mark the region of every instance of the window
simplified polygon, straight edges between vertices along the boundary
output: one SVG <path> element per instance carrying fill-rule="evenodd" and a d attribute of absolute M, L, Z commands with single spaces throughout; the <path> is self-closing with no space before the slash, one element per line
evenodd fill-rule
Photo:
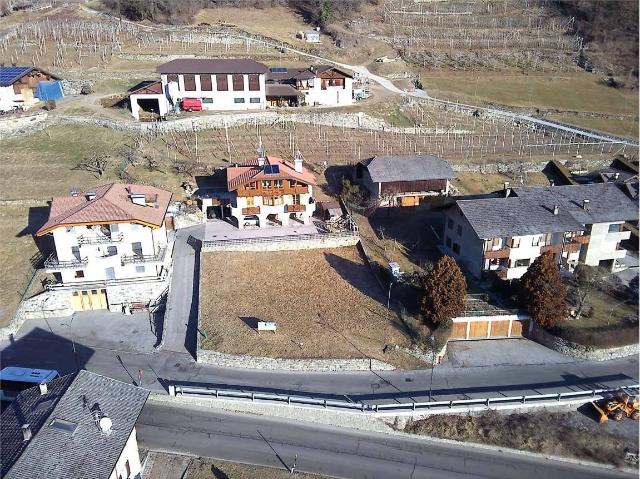
<path fill-rule="evenodd" d="M 247 186 L 246 184 L 246 189 L 254 190 L 257 189 L 257 185 L 256 182 L 250 182 Z"/>
<path fill-rule="evenodd" d="M 107 255 L 105 256 L 113 256 L 117 255 L 117 247 L 115 246 L 108 246 L 107 249 Z"/>
<path fill-rule="evenodd" d="M 530 259 L 526 258 L 528 259 L 519 259 L 514 262 L 514 266 L 517 267 L 528 267 L 530 264 Z"/>
<path fill-rule="evenodd" d="M 119 225 L 117 224 L 111 224 L 110 227 L 111 233 L 118 233 L 119 231 Z"/>
<path fill-rule="evenodd" d="M 260 98 L 258 97 L 254 97 L 250 98 L 250 103 L 255 104 L 261 103 L 260 102 Z"/>
<path fill-rule="evenodd" d="M 282 188 L 282 180 L 274 180 L 273 183 L 273 187 L 276 188 Z"/>
<path fill-rule="evenodd" d="M 131 474 L 131 468 L 129 462 L 129 460 L 128 459 L 125 463 L 125 467 L 126 475 L 127 478 L 130 478 Z"/>
<path fill-rule="evenodd" d="M 262 188 L 264 189 L 271 188 L 271 181 L 265 180 L 264 179 L 261 183 Z"/>
<path fill-rule="evenodd" d="M 252 196 L 248 196 L 250 197 L 246 197 L 246 203 L 247 207 L 253 207 L 255 206 L 254 197 Z"/>
<path fill-rule="evenodd" d="M 203 104 L 212 104 L 213 102 L 213 98 L 203 98 L 202 100 Z"/>
<path fill-rule="evenodd" d="M 107 280 L 111 280 L 115 279 L 115 269 L 112 267 L 110 267 L 105 269 L 105 276 Z"/>
<path fill-rule="evenodd" d="M 462 227 L 463 226 L 459 225 L 457 227 L 457 233 L 460 237 L 462 234 Z"/>
<path fill-rule="evenodd" d="M 260 89 L 259 75 L 257 74 L 252 74 L 248 75 L 248 86 L 250 91 L 259 91 Z M 254 103 L 253 100 L 252 103 Z"/>
<path fill-rule="evenodd" d="M 133 254 L 137 256 L 141 256 L 142 254 L 142 249 L 141 242 L 135 242 L 133 243 L 132 244 L 132 250 Z"/>
<path fill-rule="evenodd" d="M 84 278 L 84 271 L 82 270 L 77 270 L 79 271 L 75 271 L 74 277 L 77 278 Z"/>
<path fill-rule="evenodd" d="M 244 76 L 241 74 L 233 74 L 232 77 L 232 86 L 234 91 L 243 91 L 244 89 Z"/>
<path fill-rule="evenodd" d="M 451 248 L 452 244 L 452 242 L 450 238 L 448 236 L 446 239 L 446 246 L 450 248 Z"/>
<path fill-rule="evenodd" d="M 452 249 L 455 254 L 460 254 L 460 245 L 457 243 L 453 243 L 453 245 Z"/>
<path fill-rule="evenodd" d="M 454 223 L 454 221 L 450 218 L 448 218 L 447 224 L 449 229 L 453 229 Z"/>
<path fill-rule="evenodd" d="M 621 224 L 610 224 L 608 228 L 608 232 L 610 233 L 614 233 L 622 231 L 621 230 Z"/>
<path fill-rule="evenodd" d="M 517 237 L 513 237 L 512 239 L 511 237 L 511 245 L 509 245 L 513 248 L 517 248 L 521 246 L 520 245 L 521 238 Z"/>
<path fill-rule="evenodd" d="M 80 260 L 80 251 L 79 246 L 74 246 L 71 248 L 72 254 L 77 260 Z"/>
<path fill-rule="evenodd" d="M 222 75 L 216 75 L 216 80 L 217 90 L 220 91 L 228 91 L 228 78 L 226 74 Z"/>
<path fill-rule="evenodd" d="M 282 197 L 278 196 L 274 196 L 272 197 L 264 197 L 263 200 L 263 204 L 264 204 L 268 206 L 274 206 L 281 205 L 282 203 Z"/>
<path fill-rule="evenodd" d="M 191 74 L 185 74 L 187 75 L 183 75 L 184 86 L 184 90 L 187 91 L 196 91 L 195 75 Z"/>
<path fill-rule="evenodd" d="M 297 205 L 301 204 L 300 203 L 300 195 L 298 194 L 294 194 L 296 195 L 292 195 L 292 204 Z"/>
<path fill-rule="evenodd" d="M 204 91 L 212 91 L 212 86 L 211 75 L 200 75 L 200 82 L 201 90 Z"/>
<path fill-rule="evenodd" d="M 234 103 L 239 104 L 243 104 L 245 103 L 245 99 L 243 98 L 234 98 Z"/>
<path fill-rule="evenodd" d="M 143 265 L 139 265 L 135 267 L 135 272 L 138 273 L 145 273 L 145 266 Z"/>
<path fill-rule="evenodd" d="M 167 82 L 178 82 L 178 75 L 176 74 L 171 74 L 167 75 Z"/>

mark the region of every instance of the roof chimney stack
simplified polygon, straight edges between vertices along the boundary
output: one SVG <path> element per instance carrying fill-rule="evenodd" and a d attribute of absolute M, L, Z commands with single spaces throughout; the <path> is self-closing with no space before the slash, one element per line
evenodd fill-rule
<path fill-rule="evenodd" d="M 618 180 L 620 175 L 620 173 L 619 172 L 615 172 L 614 177 L 615 180 Z"/>
<path fill-rule="evenodd" d="M 30 424 L 23 424 L 21 428 L 23 436 L 23 441 L 25 442 L 29 441 L 32 437 L 32 431 L 30 427 Z"/>
<path fill-rule="evenodd" d="M 48 392 L 48 387 L 46 383 L 41 383 L 40 385 L 39 383 L 40 394 L 42 395 L 46 395 Z"/>
<path fill-rule="evenodd" d="M 95 199 L 96 197 L 96 193 L 94 191 L 90 191 L 86 193 L 86 197 L 88 201 L 91 201 Z"/>
<path fill-rule="evenodd" d="M 509 197 L 511 192 L 510 183 L 511 182 L 505 181 L 504 184 L 504 191 L 505 197 Z"/>
<path fill-rule="evenodd" d="M 257 150 L 258 154 L 258 165 L 259 167 L 263 167 L 265 163 L 266 159 L 266 154 L 265 149 L 260 139 L 260 144 Z"/>
<path fill-rule="evenodd" d="M 583 202 L 582 206 L 584 210 L 588 210 L 588 208 L 590 201 L 589 199 L 584 199 Z"/>
<path fill-rule="evenodd" d="M 553 212 L 553 213 L 556 217 L 559 213 L 559 207 L 558 205 L 554 205 Z"/>
<path fill-rule="evenodd" d="M 298 150 L 294 158 L 294 170 L 299 173 L 302 173 L 303 169 L 303 165 L 302 167 L 303 162 L 302 157 L 299 150 Z"/>

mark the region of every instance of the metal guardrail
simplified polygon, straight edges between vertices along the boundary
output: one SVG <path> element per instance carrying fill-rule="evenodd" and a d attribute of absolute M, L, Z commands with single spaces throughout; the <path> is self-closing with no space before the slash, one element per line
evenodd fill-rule
<path fill-rule="evenodd" d="M 55 255 L 51 254 L 48 259 L 44 263 L 45 269 L 49 269 L 56 270 L 60 269 L 81 268 L 87 265 L 88 261 L 87 257 L 81 259 L 65 261 L 59 261 Z"/>
<path fill-rule="evenodd" d="M 283 403 L 290 405 L 309 405 L 327 408 L 356 411 L 371 413 L 443 410 L 463 409 L 474 406 L 487 407 L 498 405 L 511 405 L 515 407 L 521 407 L 547 401 L 555 401 L 560 403 L 564 400 L 583 399 L 587 401 L 602 395 L 626 391 L 633 395 L 637 394 L 640 390 L 640 384 L 610 388 L 575 391 L 560 393 L 530 395 L 502 397 L 423 402 L 367 404 L 367 403 L 333 399 L 320 399 L 309 396 L 289 395 L 264 392 L 251 392 L 239 389 L 223 389 L 200 386 L 181 385 L 176 383 L 169 385 L 169 394 L 173 396 L 195 396 L 217 398 L 224 398 Z"/>
<path fill-rule="evenodd" d="M 359 232 L 347 230 L 342 232 L 314 233 L 295 235 L 288 235 L 268 237 L 234 239 L 222 240 L 208 240 L 202 241 L 202 248 L 221 246 L 224 245 L 240 245 L 259 244 L 272 243 L 313 241 L 317 240 L 338 238 L 357 237 L 359 236 Z"/>

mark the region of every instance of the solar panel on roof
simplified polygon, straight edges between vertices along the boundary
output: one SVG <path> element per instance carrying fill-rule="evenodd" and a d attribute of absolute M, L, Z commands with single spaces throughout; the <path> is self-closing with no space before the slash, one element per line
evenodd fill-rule
<path fill-rule="evenodd" d="M 264 173 L 267 174 L 279 174 L 279 165 L 265 165 L 264 169 Z"/>
<path fill-rule="evenodd" d="M 273 73 L 287 73 L 288 69 L 287 67 L 273 67 L 269 70 Z"/>
<path fill-rule="evenodd" d="M 20 77 L 26 72 L 32 68 L 30 67 L 18 67 L 13 66 L 9 67 L 0 67 L 0 86 L 8 86 L 12 84 Z"/>

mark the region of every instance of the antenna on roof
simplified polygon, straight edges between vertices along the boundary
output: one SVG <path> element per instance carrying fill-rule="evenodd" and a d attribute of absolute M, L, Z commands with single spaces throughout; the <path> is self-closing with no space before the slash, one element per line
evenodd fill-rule
<path fill-rule="evenodd" d="M 264 146 L 263 147 L 261 136 L 259 136 L 259 146 L 257 150 L 258 154 L 258 166 L 263 167 L 266 159 L 266 152 Z"/>
<path fill-rule="evenodd" d="M 96 425 L 102 434 L 109 435 L 111 431 L 113 423 L 111 419 L 106 416 L 101 410 L 99 404 L 96 402 L 91 408 L 90 410 Z"/>

